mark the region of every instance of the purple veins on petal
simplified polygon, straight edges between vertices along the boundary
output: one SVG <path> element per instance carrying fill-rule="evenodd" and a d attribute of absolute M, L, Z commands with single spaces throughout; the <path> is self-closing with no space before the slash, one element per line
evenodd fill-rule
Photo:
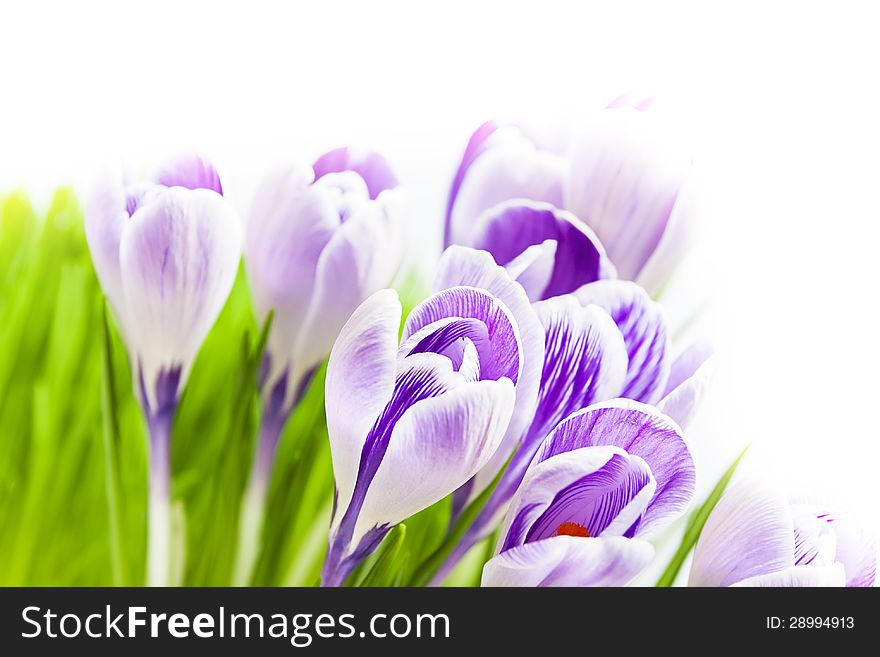
<path fill-rule="evenodd" d="M 525 543 L 564 534 L 597 537 L 604 534 L 621 513 L 644 488 L 652 487 L 653 479 L 647 466 L 641 459 L 629 458 L 625 455 L 616 454 L 601 468 L 580 478 L 559 491 L 549 506 L 533 524 L 526 536 Z M 617 533 L 621 534 L 636 521 L 648 503 L 644 499 L 635 519 L 628 518 L 624 527 L 619 528 Z"/>
<path fill-rule="evenodd" d="M 603 280 L 583 286 L 574 294 L 582 304 L 595 304 L 605 309 L 614 320 L 623 336 L 629 361 L 626 381 L 621 396 L 651 404 L 657 402 L 664 391 L 670 370 L 670 340 L 665 313 L 660 305 L 652 300 L 642 288 L 633 282 L 617 280 Z"/>
<path fill-rule="evenodd" d="M 475 248 L 488 250 L 501 265 L 511 265 L 531 247 L 545 245 L 545 250 L 552 247 L 545 257 L 549 262 L 537 258 L 523 271 L 516 273 L 517 278 L 529 275 L 534 268 L 542 268 L 540 290 L 531 295 L 534 301 L 572 292 L 583 285 L 613 275 L 613 270 L 597 237 L 585 224 L 572 215 L 549 204 L 520 200 L 512 200 L 493 207 L 481 216 L 472 243 Z"/>
<path fill-rule="evenodd" d="M 522 347 L 517 326 L 509 311 L 500 301 L 485 290 L 460 286 L 440 291 L 415 308 L 406 321 L 403 332 L 404 341 L 429 324 L 449 318 L 455 318 L 479 320 L 485 328 L 487 339 L 481 340 L 482 330 L 476 335 L 470 336 L 480 355 L 481 378 L 495 380 L 505 377 L 517 384 L 522 368 Z M 470 322 L 471 329 L 477 325 Z"/>
<path fill-rule="evenodd" d="M 606 445 L 621 448 L 631 455 L 638 456 L 646 462 L 656 481 L 656 490 L 639 526 L 639 533 L 644 532 L 683 511 L 693 496 L 695 483 L 695 471 L 693 459 L 677 425 L 653 408 L 630 400 L 620 399 L 594 405 L 570 416 L 560 423 L 540 446 L 532 462 L 532 466 L 558 454 L 585 447 Z"/>

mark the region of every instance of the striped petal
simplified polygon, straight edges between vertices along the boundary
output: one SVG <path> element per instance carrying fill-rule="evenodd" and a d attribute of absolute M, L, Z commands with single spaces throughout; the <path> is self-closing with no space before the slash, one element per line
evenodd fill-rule
<path fill-rule="evenodd" d="M 333 347 L 327 368 L 325 403 L 328 432 L 338 499 L 344 504 L 350 499 L 357 477 L 360 457 L 367 434 L 391 398 L 394 388 L 396 372 L 397 335 L 401 314 L 401 306 L 394 290 L 382 290 L 372 295 L 359 306 L 343 327 Z"/>
<path fill-rule="evenodd" d="M 410 313 L 404 326 L 402 338 L 404 342 L 420 329 L 436 321 L 447 318 L 477 319 L 485 325 L 488 333 L 480 355 L 481 375 L 483 379 L 496 380 L 503 377 L 510 379 L 515 385 L 518 381 L 523 368 L 522 346 L 518 327 L 508 308 L 498 299 L 485 290 L 472 287 L 457 286 L 436 293 L 420 304 Z"/>
<path fill-rule="evenodd" d="M 608 313 L 596 306 L 581 307 L 572 296 L 567 295 L 535 304 L 535 309 L 545 330 L 545 356 L 536 412 L 527 436 L 524 441 L 529 458 L 538 441 L 543 440 L 563 418 L 591 404 L 617 396 L 623 388 L 627 361 L 624 343 L 620 333 Z"/>
<path fill-rule="evenodd" d="M 631 455 L 638 456 L 646 462 L 656 481 L 656 491 L 635 532 L 643 534 L 682 512 L 694 494 L 695 474 L 693 459 L 677 425 L 653 408 L 630 400 L 618 399 L 591 406 L 570 416 L 560 423 L 540 446 L 530 468 L 560 453 L 597 445 L 610 445 L 619 447 Z"/>
<path fill-rule="evenodd" d="M 652 404 L 656 403 L 663 394 L 670 372 L 670 340 L 665 313 L 661 305 L 653 301 L 641 287 L 631 282 L 619 280 L 604 280 L 581 287 L 575 294 L 580 303 L 597 305 L 605 309 L 615 321 L 623 335 L 629 360 L 627 378 L 621 396 Z"/>
<path fill-rule="evenodd" d="M 448 248 L 441 257 L 434 285 L 436 291 L 459 286 L 474 287 L 488 291 L 507 307 L 518 328 L 522 345 L 523 366 L 516 388 L 516 402 L 513 414 L 503 443 L 487 465 L 478 472 L 468 490 L 459 494 L 459 506 L 484 489 L 504 464 L 523 432 L 534 416 L 544 356 L 544 330 L 522 287 L 512 280 L 504 268 L 498 265 L 489 253 L 455 245 Z"/>
<path fill-rule="evenodd" d="M 613 275 L 614 271 L 598 239 L 588 227 L 571 214 L 548 204 L 530 201 L 514 200 L 494 206 L 481 215 L 472 242 L 473 247 L 491 252 L 497 263 L 505 265 L 513 263 L 518 271 L 514 276 L 539 280 L 541 285 L 528 286 L 536 289 L 529 297 L 534 301 L 572 292 L 583 285 Z M 549 241 L 553 246 L 549 254 L 551 266 L 547 267 L 547 257 L 530 258 L 527 266 L 523 266 L 523 260 L 516 261 L 531 247 L 543 245 Z M 532 273 L 536 267 L 540 275 Z"/>
<path fill-rule="evenodd" d="M 728 586 L 760 576 L 787 570 L 794 566 L 795 544 L 793 520 L 788 501 L 774 488 L 752 480 L 744 480 L 734 484 L 725 491 L 706 522 L 695 548 L 688 586 Z"/>

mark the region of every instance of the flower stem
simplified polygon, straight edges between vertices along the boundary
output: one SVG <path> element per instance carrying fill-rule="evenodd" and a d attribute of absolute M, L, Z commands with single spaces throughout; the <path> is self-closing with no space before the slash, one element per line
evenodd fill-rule
<path fill-rule="evenodd" d="M 147 585 L 154 587 L 171 586 L 171 565 L 172 525 L 170 498 L 170 437 L 173 414 L 173 410 L 158 413 L 149 418 L 150 450 L 148 542 Z"/>
<path fill-rule="evenodd" d="M 246 586 L 250 581 L 259 553 L 267 497 L 278 441 L 286 419 L 265 415 L 261 424 L 257 449 L 248 484 L 244 492 L 241 502 L 238 535 L 238 544 L 235 566 L 233 572 L 233 586 Z"/>

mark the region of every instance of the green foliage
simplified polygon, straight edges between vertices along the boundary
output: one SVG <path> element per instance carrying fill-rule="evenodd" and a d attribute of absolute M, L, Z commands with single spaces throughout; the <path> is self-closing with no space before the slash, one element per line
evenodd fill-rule
<path fill-rule="evenodd" d="M 678 548 L 657 583 L 656 587 L 669 587 L 673 585 L 685 560 L 695 545 L 709 516 L 726 489 L 748 447 L 746 447 L 723 474 L 703 504 L 691 514 L 686 527 L 684 535 Z"/>
<path fill-rule="evenodd" d="M 94 272 L 84 234 L 81 211 L 71 191 L 59 190 L 44 217 L 38 216 L 22 192 L 0 198 L 0 554 L 4 555 L 0 585 L 141 585 L 144 580 L 147 510 L 147 442 L 145 422 L 133 390 L 129 358 Z M 186 554 L 184 585 L 229 585 L 235 560 L 240 503 L 255 450 L 260 407 L 256 383 L 264 335 L 255 318 L 242 267 L 227 303 L 196 359 L 174 423 L 172 438 L 172 496 L 185 510 Z M 324 413 L 324 371 L 321 367 L 281 436 L 268 493 L 260 551 L 251 584 L 313 586 L 318 580 L 326 546 L 334 487 Z M 445 500 L 413 517 L 392 532 L 359 572 L 359 584 L 391 586 L 412 580 L 416 566 L 440 546 L 449 524 L 449 500 Z M 408 274 L 398 285 L 405 314 L 427 293 L 418 276 Z M 464 575 L 469 582 L 478 579 L 482 560 Z"/>

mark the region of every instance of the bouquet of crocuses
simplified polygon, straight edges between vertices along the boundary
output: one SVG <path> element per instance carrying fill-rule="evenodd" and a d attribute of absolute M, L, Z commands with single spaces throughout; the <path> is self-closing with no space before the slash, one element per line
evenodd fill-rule
<path fill-rule="evenodd" d="M 404 253 L 405 200 L 391 165 L 379 153 L 343 148 L 271 172 L 257 190 L 243 223 L 225 196 L 218 172 L 204 157 L 181 155 L 144 180 L 104 178 L 90 191 L 85 212 L 86 254 L 74 201 L 62 192 L 41 226 L 19 195 L 4 202 L 2 239 L 3 399 L 2 543 L 12 556 L 9 582 L 195 584 L 621 586 L 652 566 L 656 544 L 693 503 L 697 475 L 686 432 L 710 380 L 713 356 L 705 341 L 675 345 L 661 293 L 689 246 L 697 214 L 689 158 L 667 140 L 646 99 L 623 97 L 591 113 L 563 143 L 546 143 L 523 127 L 488 122 L 473 132 L 454 175 L 445 210 L 444 244 L 431 285 L 398 272 Z M 791 499 L 764 481 L 740 480 L 728 487 L 736 462 L 686 521 L 681 544 L 657 584 L 671 586 L 692 550 L 690 585 L 874 585 L 876 549 L 869 532 L 821 500 Z M 62 546 L 41 565 L 45 539 Z"/>

